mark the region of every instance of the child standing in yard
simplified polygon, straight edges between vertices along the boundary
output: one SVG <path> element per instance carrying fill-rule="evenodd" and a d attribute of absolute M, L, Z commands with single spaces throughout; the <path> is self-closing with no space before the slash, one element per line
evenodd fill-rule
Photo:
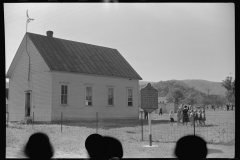
<path fill-rule="evenodd" d="M 187 127 L 187 124 L 189 121 L 188 111 L 187 106 L 185 106 L 182 112 L 183 112 L 183 126 L 185 124 Z"/>
<path fill-rule="evenodd" d="M 180 122 L 182 118 L 182 111 L 179 109 L 178 108 L 177 115 L 177 125 L 179 126 L 181 122 Z"/>
<path fill-rule="evenodd" d="M 204 127 L 205 125 L 206 117 L 205 112 L 203 109 L 202 116 L 202 123 Z"/>
<path fill-rule="evenodd" d="M 171 121 L 169 121 L 171 126 L 173 126 L 174 119 L 174 115 L 172 110 L 170 110 L 169 116 L 170 120 Z"/>
<path fill-rule="evenodd" d="M 199 125 L 202 126 L 202 112 L 199 108 L 198 115 L 198 117 Z"/>
<path fill-rule="evenodd" d="M 198 111 L 196 109 L 194 112 L 194 119 L 196 120 L 194 120 L 196 124 L 197 127 L 199 124 L 198 115 Z"/>
<path fill-rule="evenodd" d="M 192 109 L 189 114 L 189 119 L 191 127 L 192 126 L 194 125 L 194 117 Z"/>

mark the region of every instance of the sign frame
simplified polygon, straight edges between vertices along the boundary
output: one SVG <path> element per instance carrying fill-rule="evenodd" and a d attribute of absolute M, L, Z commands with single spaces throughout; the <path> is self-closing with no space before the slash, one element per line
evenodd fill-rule
<path fill-rule="evenodd" d="M 150 113 L 155 110 L 158 109 L 158 93 L 157 89 L 156 89 L 152 86 L 151 85 L 149 82 L 146 87 L 142 88 L 140 92 L 141 94 L 141 109 L 142 109 L 148 112 L 149 113 Z"/>

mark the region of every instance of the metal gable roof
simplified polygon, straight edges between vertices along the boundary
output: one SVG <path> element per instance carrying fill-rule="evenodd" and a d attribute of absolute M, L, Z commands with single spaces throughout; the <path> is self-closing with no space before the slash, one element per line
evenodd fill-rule
<path fill-rule="evenodd" d="M 92 74 L 110 76 L 137 79 L 141 80 L 142 79 L 134 69 L 130 65 L 119 52 L 115 49 L 93 45 L 84 43 L 67 40 L 30 33 L 28 31 L 28 35 L 36 47 L 48 66 L 49 66 L 50 70 L 60 71 L 64 71 L 78 73 Z"/>

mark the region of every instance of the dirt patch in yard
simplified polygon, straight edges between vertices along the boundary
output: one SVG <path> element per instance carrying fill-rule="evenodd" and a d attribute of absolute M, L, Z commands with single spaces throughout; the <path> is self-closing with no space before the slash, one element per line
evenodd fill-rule
<path fill-rule="evenodd" d="M 173 127 L 168 124 L 168 115 L 156 115 L 158 114 L 152 116 L 153 119 L 152 124 L 152 131 L 153 145 L 157 145 L 157 147 L 144 147 L 149 144 L 148 137 L 148 129 L 147 120 L 143 120 L 143 138 L 141 132 L 141 121 L 137 120 L 128 121 L 126 120 L 105 121 L 100 119 L 98 125 L 99 129 L 96 129 L 96 122 L 92 121 L 91 122 L 83 121 L 80 123 L 65 123 L 62 127 L 62 133 L 61 130 L 61 125 L 57 124 L 40 124 L 28 125 L 9 123 L 9 127 L 6 128 L 6 138 L 7 158 L 20 158 L 25 157 L 21 151 L 31 134 L 37 132 L 44 132 L 49 136 L 55 151 L 54 158 L 87 158 L 87 153 L 84 145 L 86 139 L 89 135 L 97 132 L 102 135 L 109 135 L 118 138 L 122 143 L 124 151 L 124 158 L 174 158 L 173 153 L 176 141 L 183 136 L 187 134 L 193 134 L 193 127 L 189 126 L 179 126 L 175 123 Z M 235 123 L 233 120 L 235 116 L 234 112 L 229 112 L 207 112 L 207 116 L 206 127 L 197 127 L 195 131 L 197 135 L 203 136 L 208 142 L 209 153 L 207 158 L 234 158 L 235 148 Z M 220 121 L 224 119 L 224 122 Z"/>

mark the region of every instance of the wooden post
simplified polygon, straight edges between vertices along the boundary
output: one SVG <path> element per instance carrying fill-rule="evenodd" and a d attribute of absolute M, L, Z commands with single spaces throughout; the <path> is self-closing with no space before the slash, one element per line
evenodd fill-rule
<path fill-rule="evenodd" d="M 62 122 L 63 112 L 61 112 L 61 134 L 62 132 Z"/>
<path fill-rule="evenodd" d="M 149 127 L 149 136 L 150 146 L 152 146 L 152 141 L 151 128 L 151 113 L 148 113 Z"/>
<path fill-rule="evenodd" d="M 96 132 L 98 135 L 98 112 L 96 112 Z"/>
<path fill-rule="evenodd" d="M 33 120 L 32 124 L 34 125 L 34 111 L 33 114 Z"/>
<path fill-rule="evenodd" d="M 9 112 L 7 112 L 7 128 L 8 126 L 9 116 Z"/>
<path fill-rule="evenodd" d="M 195 135 L 195 113 L 193 114 L 194 118 L 194 125 L 193 123 L 194 127 L 194 137 Z"/>
<path fill-rule="evenodd" d="M 143 140 L 143 111 L 141 111 L 141 128 L 142 138 L 142 142 Z"/>

